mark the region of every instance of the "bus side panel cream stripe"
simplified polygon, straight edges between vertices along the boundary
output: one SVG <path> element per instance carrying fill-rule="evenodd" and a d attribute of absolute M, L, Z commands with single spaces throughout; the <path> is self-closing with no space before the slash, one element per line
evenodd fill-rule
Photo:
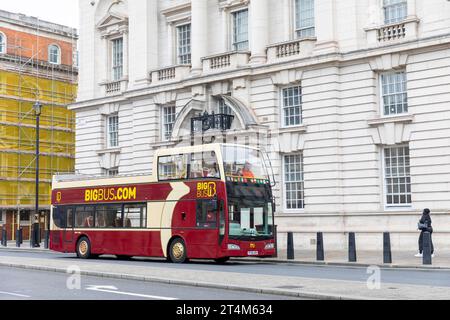
<path fill-rule="evenodd" d="M 172 190 L 168 197 L 162 213 L 161 220 L 161 243 L 163 252 L 165 257 L 167 257 L 167 246 L 169 241 L 172 236 L 172 219 L 175 207 L 180 199 L 186 195 L 190 192 L 190 188 L 184 183 L 177 182 L 179 183 L 171 183 Z"/>
<path fill-rule="evenodd" d="M 162 201 L 160 202 L 149 202 L 148 205 L 147 222 L 147 226 L 148 228 L 152 228 L 159 229 L 161 225 L 161 215 L 164 209 L 164 204 L 166 203 Z"/>

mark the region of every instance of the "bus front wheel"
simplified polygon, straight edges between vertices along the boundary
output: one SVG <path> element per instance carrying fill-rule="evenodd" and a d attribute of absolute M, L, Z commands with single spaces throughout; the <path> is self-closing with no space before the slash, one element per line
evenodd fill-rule
<path fill-rule="evenodd" d="M 187 253 L 186 246 L 183 240 L 179 238 L 172 240 L 169 250 L 170 261 L 174 263 L 182 263 L 186 262 L 187 258 Z"/>
<path fill-rule="evenodd" d="M 84 259 L 88 259 L 91 258 L 91 245 L 89 240 L 87 237 L 83 237 L 79 239 L 77 243 L 76 251 L 78 258 Z"/>

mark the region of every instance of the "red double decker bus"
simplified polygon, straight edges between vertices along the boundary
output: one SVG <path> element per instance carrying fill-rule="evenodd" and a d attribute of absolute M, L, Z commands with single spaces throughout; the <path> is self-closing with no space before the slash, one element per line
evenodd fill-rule
<path fill-rule="evenodd" d="M 246 146 L 226 144 L 212 144 L 200 146 L 184 147 L 157 151 L 153 164 L 153 174 L 148 176 L 130 176 L 83 178 L 66 176 L 53 178 L 50 249 L 58 252 L 77 253 L 78 257 L 86 259 L 109 253 L 123 259 L 135 256 L 164 257 L 173 262 L 181 263 L 189 259 L 213 259 L 219 262 L 225 262 L 231 257 L 269 257 L 275 255 L 274 230 L 274 202 L 264 154 L 258 149 Z"/>

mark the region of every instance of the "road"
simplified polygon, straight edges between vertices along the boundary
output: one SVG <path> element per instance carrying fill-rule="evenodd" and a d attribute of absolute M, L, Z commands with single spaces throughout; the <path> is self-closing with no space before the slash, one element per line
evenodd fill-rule
<path fill-rule="evenodd" d="M 77 281 L 65 274 L 42 271 L 0 267 L 0 300 L 251 300 L 286 300 L 286 297 L 233 291 L 154 283 L 131 280 L 111 279 L 98 277 L 80 276 L 79 287 Z M 68 280 L 70 288 L 67 287 Z"/>
<path fill-rule="evenodd" d="M 319 265 L 310 265 L 243 262 L 231 261 L 224 265 L 218 265 L 211 261 L 194 261 L 187 264 L 171 264 L 162 259 L 133 258 L 129 261 L 118 260 L 113 256 L 103 256 L 98 259 L 94 260 L 83 261 L 83 262 L 102 263 L 106 266 L 112 263 L 121 265 L 157 267 L 163 267 L 168 269 L 181 270 L 212 271 L 228 272 L 232 273 L 298 277 L 321 279 L 353 281 L 362 282 L 366 282 L 368 278 L 367 269 L 359 267 L 333 266 Z M 450 270 L 435 270 L 431 271 L 423 270 L 387 268 L 382 270 L 381 275 L 381 282 L 397 284 L 421 285 L 447 287 L 450 287 Z M 0 256 L 23 257 L 36 257 L 43 259 L 78 261 L 75 254 L 66 254 L 38 252 L 34 253 L 30 252 L 16 252 L 0 251 Z"/>

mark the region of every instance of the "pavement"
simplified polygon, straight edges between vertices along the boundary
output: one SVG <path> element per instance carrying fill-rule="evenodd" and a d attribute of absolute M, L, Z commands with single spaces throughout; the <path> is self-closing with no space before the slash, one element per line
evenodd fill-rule
<path fill-rule="evenodd" d="M 277 258 L 262 259 L 244 258 L 245 260 L 252 261 L 261 261 L 283 263 L 294 263 L 305 264 L 328 265 L 359 266 L 363 267 L 376 266 L 387 268 L 408 268 L 429 270 L 432 269 L 450 269 L 450 251 L 439 252 L 435 252 L 434 258 L 432 258 L 432 265 L 424 265 L 422 258 L 415 257 L 416 251 L 394 251 L 391 253 L 392 259 L 392 264 L 383 264 L 383 251 L 357 251 L 357 262 L 348 262 L 348 253 L 345 251 L 331 251 L 325 252 L 325 261 L 316 261 L 316 251 L 307 251 L 303 250 L 294 252 L 294 260 L 288 260 L 286 250 L 279 250 Z"/>
<path fill-rule="evenodd" d="M 80 269 L 83 276 L 103 277 L 113 279 L 122 279 L 173 285 L 184 285 L 201 288 L 213 288 L 226 290 L 312 299 L 350 299 L 369 300 L 385 299 L 389 300 L 404 299 L 450 299 L 450 283 L 445 279 L 450 279 L 450 271 L 443 269 L 418 269 L 412 270 L 385 268 L 379 270 L 363 268 L 357 265 L 336 266 L 328 265 L 303 265 L 299 263 L 262 263 L 244 260 L 234 261 L 222 266 L 213 263 L 197 262 L 184 265 L 176 265 L 157 260 L 121 262 L 115 259 L 79 260 L 73 254 L 69 255 L 38 251 L 32 254 L 26 252 L 36 249 L 23 248 L 9 253 L 9 249 L 0 249 L 0 266 L 62 273 L 67 273 L 68 268 L 75 266 Z M 326 273 L 341 271 L 345 276 L 337 277 L 333 275 L 326 277 Z M 430 278 L 434 279 L 418 282 L 417 280 Z M 321 274 L 312 275 L 310 270 Z M 357 278 L 351 277 L 358 274 Z"/>

